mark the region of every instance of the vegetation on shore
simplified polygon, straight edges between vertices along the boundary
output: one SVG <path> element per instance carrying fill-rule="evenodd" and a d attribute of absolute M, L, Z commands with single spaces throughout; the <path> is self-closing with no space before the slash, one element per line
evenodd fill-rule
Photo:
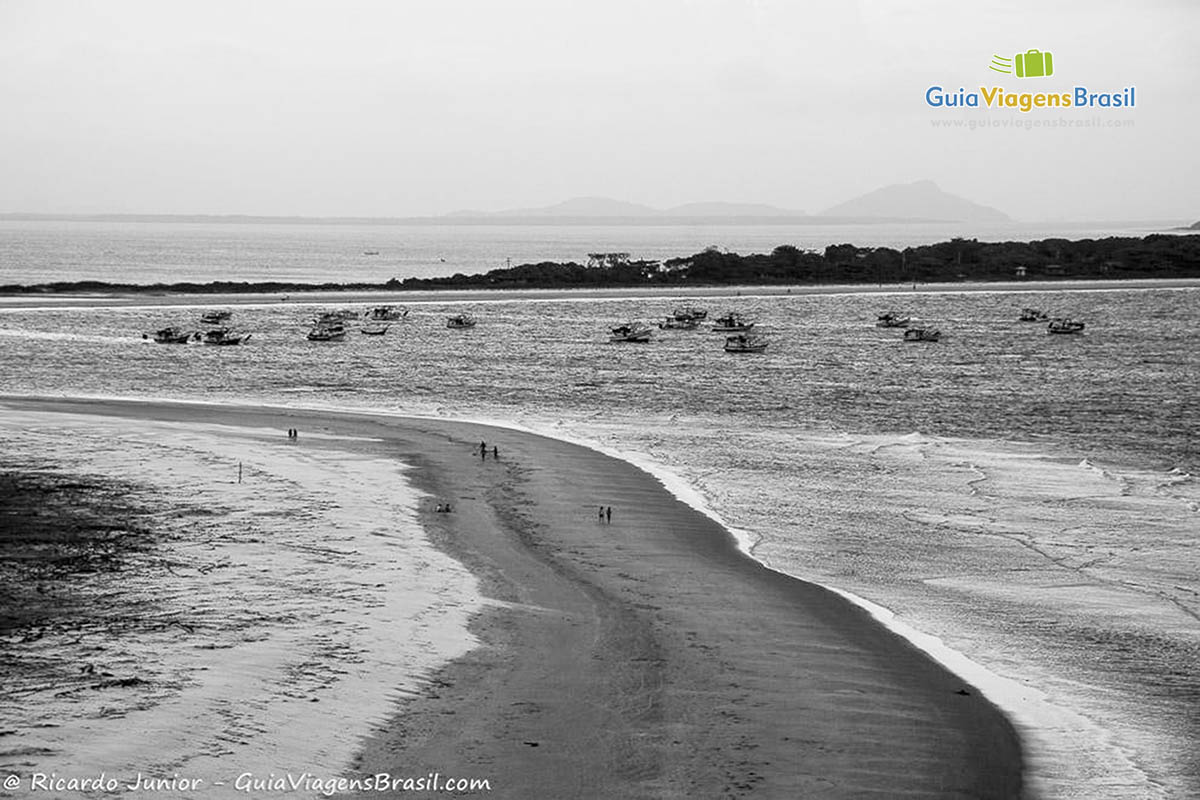
<path fill-rule="evenodd" d="M 781 245 L 768 254 L 741 255 L 711 247 L 695 255 L 663 261 L 631 260 L 624 254 L 595 254 L 587 264 L 548 262 L 524 264 L 473 275 L 457 274 L 445 277 L 393 279 L 382 283 L 209 282 L 187 282 L 147 285 L 86 281 L 0 286 L 1 294 L 58 293 L 283 293 L 307 291 L 380 291 L 462 289 L 608 288 L 653 286 L 680 287 L 739 285 L 889 284 L 893 283 L 1021 280 L 1189 278 L 1200 277 L 1200 235 L 1155 234 L 1143 237 L 991 243 L 962 238 L 899 250 L 887 247 L 860 247 L 849 244 L 831 245 L 821 252 L 803 250 L 791 245 Z"/>

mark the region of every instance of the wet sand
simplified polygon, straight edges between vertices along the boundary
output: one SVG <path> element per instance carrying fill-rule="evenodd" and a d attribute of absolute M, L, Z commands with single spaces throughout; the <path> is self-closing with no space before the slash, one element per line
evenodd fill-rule
<path fill-rule="evenodd" d="M 3 400 L 18 408 L 188 422 L 300 429 L 300 446 L 310 432 L 365 437 L 353 446 L 411 463 L 413 484 L 455 508 L 449 515 L 426 510 L 423 521 L 437 545 L 472 569 L 486 594 L 502 602 L 477 616 L 471 626 L 481 646 L 437 672 L 418 698 L 398 702 L 393 718 L 366 742 L 349 775 L 378 773 L 489 778 L 493 796 L 520 798 L 617 797 L 1022 797 L 1022 751 L 1013 727 L 979 693 L 842 598 L 826 590 L 771 571 L 740 553 L 730 533 L 670 495 L 653 477 L 625 462 L 555 439 L 469 423 L 283 409 L 99 400 Z M 500 460 L 479 458 L 479 441 L 499 447 Z M 597 505 L 613 507 L 611 524 L 597 520 Z"/>

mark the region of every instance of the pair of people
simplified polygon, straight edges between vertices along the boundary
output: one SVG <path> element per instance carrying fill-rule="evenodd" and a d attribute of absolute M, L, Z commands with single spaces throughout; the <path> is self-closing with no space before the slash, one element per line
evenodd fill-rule
<path fill-rule="evenodd" d="M 444 504 L 440 503 L 436 505 L 435 511 L 441 513 L 447 513 L 452 511 L 451 504 L 447 503 Z"/>
<path fill-rule="evenodd" d="M 611 506 L 606 507 L 604 506 L 598 506 L 598 521 L 610 524 L 611 522 L 612 510 Z"/>

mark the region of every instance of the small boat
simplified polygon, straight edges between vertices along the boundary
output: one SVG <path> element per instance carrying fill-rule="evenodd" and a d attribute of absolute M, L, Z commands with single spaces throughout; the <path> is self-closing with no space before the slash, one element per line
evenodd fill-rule
<path fill-rule="evenodd" d="M 665 318 L 665 321 L 657 323 L 660 329 L 674 329 L 691 330 L 697 328 L 700 322 L 699 318 L 682 318 L 675 316 Z"/>
<path fill-rule="evenodd" d="M 371 256 L 376 256 L 380 254 L 380 251 L 376 250 L 364 250 L 362 255 Z"/>
<path fill-rule="evenodd" d="M 200 320 L 203 325 L 221 325 L 231 318 L 232 312 L 228 310 L 213 310 L 205 312 L 202 316 Z"/>
<path fill-rule="evenodd" d="M 151 334 L 143 334 L 143 339 L 153 338 L 156 343 L 169 344 L 185 344 L 194 339 L 199 339 L 200 335 L 197 331 L 191 330 L 185 330 L 172 326 L 156 331 Z"/>
<path fill-rule="evenodd" d="M 651 340 L 652 332 L 648 325 L 638 322 L 629 322 L 610 329 L 610 342 L 634 342 L 645 343 Z"/>
<path fill-rule="evenodd" d="M 1023 308 L 1019 317 L 1019 321 L 1026 322 L 1043 322 L 1049 319 L 1048 315 L 1042 311 L 1035 308 Z"/>
<path fill-rule="evenodd" d="M 459 329 L 473 328 L 477 323 L 476 319 L 470 315 L 465 313 L 461 313 L 447 318 L 446 328 Z"/>
<path fill-rule="evenodd" d="M 748 332 L 754 327 L 755 323 L 747 320 L 741 315 L 736 313 L 731 312 L 717 319 L 712 331 L 717 332 Z"/>
<path fill-rule="evenodd" d="M 211 345 L 238 345 L 249 341 L 251 335 L 250 333 L 234 331 L 223 327 L 210 330 L 203 334 L 203 343 Z"/>
<path fill-rule="evenodd" d="M 386 334 L 390 327 L 390 323 L 369 323 L 361 326 L 360 330 L 363 335 L 380 336 Z"/>
<path fill-rule="evenodd" d="M 1072 320 L 1068 318 L 1055 318 L 1048 323 L 1048 333 L 1053 334 L 1077 334 L 1082 333 L 1085 327 L 1085 323 Z"/>
<path fill-rule="evenodd" d="M 346 332 L 345 328 L 341 323 L 335 322 L 328 323 L 318 323 L 311 328 L 305 336 L 310 341 L 317 341 L 321 342 L 341 340 L 345 338 Z"/>
<path fill-rule="evenodd" d="M 705 310 L 690 306 L 684 306 L 675 309 L 672 314 L 673 319 L 681 321 L 686 321 L 690 320 L 698 322 L 705 320 L 707 317 L 707 311 Z"/>
<path fill-rule="evenodd" d="M 363 317 L 364 319 L 376 322 L 385 321 L 396 321 L 405 318 L 408 313 L 408 309 L 402 307 L 398 308 L 390 305 L 385 305 L 369 308 Z"/>
<path fill-rule="evenodd" d="M 761 336 L 743 333 L 733 335 L 726 338 L 724 346 L 724 351 L 732 353 L 756 353 L 763 352 L 766 348 L 768 343 L 766 339 Z"/>
<path fill-rule="evenodd" d="M 937 342 L 940 338 L 940 331 L 936 329 L 914 328 L 910 328 L 904 331 L 904 341 L 909 342 Z"/>
<path fill-rule="evenodd" d="M 894 312 L 889 311 L 877 315 L 876 327 L 887 328 L 900 328 L 907 327 L 910 321 L 910 317 L 902 317 Z"/>

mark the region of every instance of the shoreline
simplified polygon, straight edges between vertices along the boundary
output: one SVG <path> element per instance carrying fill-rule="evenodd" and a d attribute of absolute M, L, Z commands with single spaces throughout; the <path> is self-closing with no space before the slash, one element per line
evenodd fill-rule
<path fill-rule="evenodd" d="M 861 284 L 729 286 L 521 289 L 374 290 L 190 294 L 186 293 L 107 293 L 0 295 L 0 311 L 111 307 L 188 308 L 202 306 L 276 307 L 283 305 L 382 303 L 434 304 L 452 302 L 504 303 L 511 302 L 615 300 L 645 298 L 683 300 L 698 298 L 720 299 L 787 296 L 898 295 L 908 297 L 920 294 L 1081 292 L 1200 289 L 1200 278 L 1126 279 L 1120 280 L 1013 281 L 925 283 Z"/>
<path fill-rule="evenodd" d="M 500 766 L 494 786 L 504 796 L 574 796 L 585 774 L 586 785 L 666 796 L 683 782 L 707 797 L 720 788 L 736 796 L 753 788 L 850 796 L 874 786 L 881 791 L 957 786 L 975 796 L 1012 797 L 1021 793 L 1022 752 L 1011 722 L 958 678 L 829 590 L 773 572 L 741 551 L 730 532 L 677 499 L 633 465 L 562 440 L 474 423 L 298 409 L 132 401 L 3 398 L 0 402 L 123 417 L 287 425 L 382 437 L 383 447 L 415 465 L 413 481 L 436 497 L 461 492 L 454 515 L 422 514 L 436 545 L 467 563 L 488 596 L 508 605 L 484 610 L 470 627 L 485 644 L 450 665 L 369 744 L 356 768 L 364 773 L 423 761 L 444 774 L 479 775 L 481 765 Z M 500 443 L 501 460 L 481 462 L 471 454 L 477 435 Z M 591 503 L 601 491 L 616 511 L 613 525 L 597 525 Z"/>

